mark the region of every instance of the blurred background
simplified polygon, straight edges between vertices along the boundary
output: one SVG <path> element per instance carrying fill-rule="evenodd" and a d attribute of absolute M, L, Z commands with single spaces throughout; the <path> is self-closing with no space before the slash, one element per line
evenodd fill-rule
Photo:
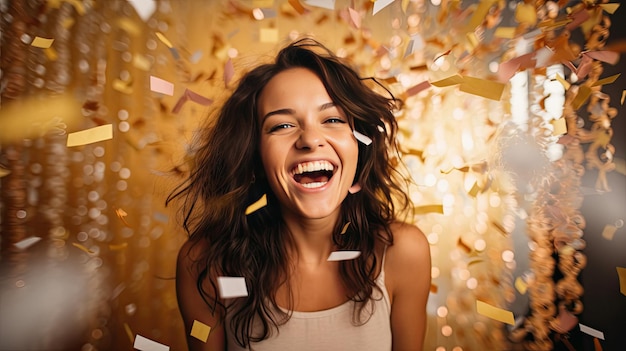
<path fill-rule="evenodd" d="M 295 0 L 0 0 L 0 104 L 0 350 L 157 350 L 134 342 L 147 339 L 172 350 L 185 350 L 185 334 L 177 307 L 174 288 L 176 252 L 187 236 L 180 227 L 175 206 L 164 207 L 165 198 L 187 173 L 186 153 L 199 123 L 227 96 L 240 75 L 258 63 L 266 61 L 287 42 L 302 36 L 313 36 L 351 63 L 364 76 L 377 78 L 407 104 L 398 118 L 404 175 L 413 180 L 409 192 L 416 208 L 411 220 L 425 232 L 431 245 L 433 264 L 426 350 L 447 351 L 492 350 L 622 350 L 626 343 L 623 317 L 626 313 L 626 234 L 623 227 L 626 210 L 624 78 L 626 35 L 623 5 L 606 1 Z"/>

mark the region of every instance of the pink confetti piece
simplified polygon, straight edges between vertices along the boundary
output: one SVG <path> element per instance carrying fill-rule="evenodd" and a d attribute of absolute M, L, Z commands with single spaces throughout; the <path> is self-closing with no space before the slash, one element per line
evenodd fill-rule
<path fill-rule="evenodd" d="M 407 90 L 406 92 L 408 96 L 413 96 L 419 93 L 420 92 L 425 90 L 431 87 L 431 85 L 428 81 L 424 81 L 408 89 Z"/>
<path fill-rule="evenodd" d="M 596 60 L 614 65 L 618 63 L 620 58 L 620 54 L 616 52 L 610 51 L 589 51 L 583 53 L 583 58 L 585 57 L 589 57 Z"/>
<path fill-rule="evenodd" d="M 186 88 L 183 94 L 179 99 L 173 108 L 171 112 L 175 114 L 179 113 L 185 103 L 190 100 L 204 106 L 210 105 L 214 100 L 209 99 L 194 92 Z"/>
<path fill-rule="evenodd" d="M 167 81 L 160 78 L 154 76 L 150 76 L 150 87 L 151 91 L 164 94 L 167 95 L 173 96 L 174 90 L 174 85 L 171 83 Z"/>
<path fill-rule="evenodd" d="M 224 69 L 224 78 L 225 86 L 228 86 L 230 81 L 231 81 L 234 76 L 234 67 L 233 63 L 231 59 L 229 59 L 226 63 Z"/>

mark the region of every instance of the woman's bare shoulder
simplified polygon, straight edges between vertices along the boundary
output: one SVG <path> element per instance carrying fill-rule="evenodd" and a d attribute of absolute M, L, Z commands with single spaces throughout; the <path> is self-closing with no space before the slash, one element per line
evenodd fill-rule
<path fill-rule="evenodd" d="M 389 288 L 396 291 L 405 290 L 404 286 L 407 278 L 417 276 L 430 277 L 431 264 L 430 247 L 425 235 L 418 227 L 412 224 L 398 222 L 391 225 L 393 236 L 394 244 L 387 249 L 385 268 Z"/>

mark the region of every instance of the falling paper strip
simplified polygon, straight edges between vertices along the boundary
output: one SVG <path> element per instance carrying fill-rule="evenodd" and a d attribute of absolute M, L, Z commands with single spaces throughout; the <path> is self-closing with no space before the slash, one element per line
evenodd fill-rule
<path fill-rule="evenodd" d="M 477 312 L 480 314 L 495 320 L 512 325 L 515 325 L 514 317 L 512 312 L 499 308 L 481 301 L 477 299 L 476 304 Z"/>
<path fill-rule="evenodd" d="M 194 320 L 190 334 L 192 336 L 198 339 L 203 342 L 206 342 L 210 333 L 211 327 L 197 320 Z"/>
<path fill-rule="evenodd" d="M 31 42 L 31 46 L 42 48 L 46 49 L 51 47 L 51 46 L 54 41 L 54 39 L 51 39 L 39 37 L 35 37 L 33 41 Z"/>
<path fill-rule="evenodd" d="M 254 212 L 267 205 L 267 199 L 266 194 L 262 194 L 264 195 L 258 200 L 254 203 L 247 207 L 245 214 L 248 215 Z"/>
<path fill-rule="evenodd" d="M 584 325 L 579 323 L 580 331 L 587 334 L 600 339 L 604 340 L 604 333 L 600 331 Z"/>
<path fill-rule="evenodd" d="M 350 224 L 350 222 L 348 222 L 345 224 L 344 225 L 340 233 L 341 234 L 345 234 Z"/>
<path fill-rule="evenodd" d="M 41 237 L 30 237 L 25 239 L 24 239 L 14 244 L 14 246 L 21 250 L 23 250 L 31 246 L 41 240 Z"/>
<path fill-rule="evenodd" d="M 220 296 L 222 298 L 232 298 L 248 296 L 248 294 L 245 279 L 244 277 L 218 277 L 218 284 Z"/>
<path fill-rule="evenodd" d="M 127 0 L 135 9 L 140 18 L 145 22 L 150 19 L 150 18 L 156 9 L 156 4 L 155 0 Z"/>
<path fill-rule="evenodd" d="M 310 6 L 318 7 L 323 8 L 330 10 L 334 10 L 335 6 L 335 0 L 304 0 L 304 3 Z"/>
<path fill-rule="evenodd" d="M 171 83 L 167 81 L 160 78 L 154 76 L 150 76 L 150 87 L 151 91 L 152 91 L 163 94 L 172 96 L 174 92 L 174 85 Z"/>
<path fill-rule="evenodd" d="M 143 351 L 168 351 L 170 350 L 169 346 L 162 344 L 146 338 L 138 334 L 137 333 L 134 343 L 133 347 L 138 350 Z"/>
<path fill-rule="evenodd" d="M 78 146 L 97 142 L 112 139 L 112 124 L 105 125 L 88 129 L 81 131 L 68 134 L 67 143 L 66 145 L 69 147 Z"/>
<path fill-rule="evenodd" d="M 362 143 L 366 145 L 370 145 L 372 142 L 372 140 L 368 137 L 362 134 L 355 130 L 354 129 L 353 133 L 356 139 Z"/>
<path fill-rule="evenodd" d="M 333 251 L 329 256 L 327 260 L 328 261 L 334 261 L 351 260 L 356 258 L 360 256 L 360 251 Z"/>
<path fill-rule="evenodd" d="M 372 15 L 376 15 L 379 11 L 383 9 L 395 1 L 393 0 L 378 0 L 374 2 L 374 3 Z"/>

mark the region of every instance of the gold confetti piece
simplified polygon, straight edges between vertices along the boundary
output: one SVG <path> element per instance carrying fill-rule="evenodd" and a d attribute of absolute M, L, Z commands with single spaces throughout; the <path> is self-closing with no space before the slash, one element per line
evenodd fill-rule
<path fill-rule="evenodd" d="M 74 25 L 75 21 L 73 18 L 67 18 L 63 20 L 61 24 L 64 29 L 69 29 Z"/>
<path fill-rule="evenodd" d="M 614 83 L 621 74 L 618 73 L 618 74 L 604 78 L 599 80 L 591 86 L 593 87 L 597 86 L 606 85 Z"/>
<path fill-rule="evenodd" d="M 554 129 L 552 134 L 555 136 L 562 135 L 567 133 L 567 128 L 565 118 L 560 118 L 556 120 L 553 120 L 550 122 Z"/>
<path fill-rule="evenodd" d="M 127 226 L 129 226 L 129 225 L 125 218 L 128 214 L 122 209 L 120 208 L 116 209 L 115 210 L 116 214 L 121 221 Z"/>
<path fill-rule="evenodd" d="M 516 7 L 515 15 L 515 19 L 518 23 L 522 24 L 526 24 L 532 26 L 537 22 L 537 12 L 534 4 L 518 3 Z"/>
<path fill-rule="evenodd" d="M 0 178 L 4 177 L 10 174 L 11 172 L 11 171 L 5 168 L 1 167 L 0 168 Z"/>
<path fill-rule="evenodd" d="M 211 327 L 197 320 L 194 320 L 191 330 L 190 335 L 198 339 L 203 342 L 206 342 L 210 333 Z"/>
<path fill-rule="evenodd" d="M 438 87 L 443 87 L 455 85 L 462 83 L 465 79 L 460 75 L 456 74 L 434 82 L 430 82 L 431 85 Z"/>
<path fill-rule="evenodd" d="M 327 260 L 328 261 L 336 261 L 351 260 L 356 258 L 360 256 L 361 252 L 359 251 L 351 251 L 346 250 L 346 251 L 332 251 Z"/>
<path fill-rule="evenodd" d="M 415 207 L 414 212 L 416 214 L 437 213 L 443 214 L 443 205 L 441 204 L 436 204 L 432 205 L 428 205 L 420 206 Z"/>
<path fill-rule="evenodd" d="M 580 331 L 584 333 L 600 339 L 604 340 L 604 336 L 603 332 L 579 323 L 579 325 Z"/>
<path fill-rule="evenodd" d="M 515 321 L 514 318 L 513 313 L 507 310 L 491 305 L 477 299 L 476 304 L 477 312 L 480 314 L 492 319 L 505 323 L 512 325 L 515 325 Z"/>
<path fill-rule="evenodd" d="M 358 141 L 366 145 L 370 145 L 372 143 L 372 139 L 355 130 L 354 129 L 353 134 Z"/>
<path fill-rule="evenodd" d="M 124 242 L 125 243 L 117 244 L 109 244 L 109 249 L 112 251 L 117 251 L 122 250 L 128 247 L 128 243 Z"/>
<path fill-rule="evenodd" d="M 84 5 L 82 2 L 82 0 L 63 0 L 71 4 L 79 15 L 83 16 L 86 12 Z"/>
<path fill-rule="evenodd" d="M 501 225 L 498 223 L 494 221 L 489 222 L 497 229 L 500 233 L 505 235 L 508 234 L 507 230 Z"/>
<path fill-rule="evenodd" d="M 262 8 L 270 8 L 274 6 L 274 0 L 254 0 L 252 1 L 253 7 Z"/>
<path fill-rule="evenodd" d="M 463 81 L 460 85 L 459 89 L 463 92 L 479 96 L 492 100 L 499 101 L 506 85 L 502 83 L 468 76 L 464 76 Z"/>
<path fill-rule="evenodd" d="M 279 30 L 276 28 L 260 28 L 259 33 L 259 41 L 262 43 L 277 43 L 279 39 Z"/>
<path fill-rule="evenodd" d="M 130 18 L 126 17 L 121 17 L 117 20 L 117 24 L 119 28 L 125 31 L 129 34 L 133 36 L 137 36 L 141 34 L 141 28 L 133 21 Z"/>
<path fill-rule="evenodd" d="M 144 71 L 149 71 L 152 65 L 152 64 L 149 59 L 145 56 L 140 54 L 138 54 L 133 57 L 133 66 Z"/>
<path fill-rule="evenodd" d="M 606 239 L 607 240 L 612 240 L 618 228 L 616 226 L 609 224 L 607 226 L 606 224 L 602 232 L 602 237 Z"/>
<path fill-rule="evenodd" d="M 572 107 L 576 110 L 577 110 L 586 102 L 590 95 L 591 95 L 592 91 L 590 88 L 585 85 L 580 85 L 579 88 L 578 92 L 576 96 L 572 102 Z"/>
<path fill-rule="evenodd" d="M 623 89 L 622 94 L 620 101 L 620 104 L 623 105 L 626 98 L 626 90 L 624 90 Z"/>
<path fill-rule="evenodd" d="M 67 146 L 70 147 L 83 145 L 97 142 L 112 139 L 112 124 L 105 125 L 88 129 L 81 131 L 68 134 L 67 142 Z"/>
<path fill-rule="evenodd" d="M 170 347 L 165 345 L 149 339 L 137 334 L 133 346 L 134 348 L 140 351 L 169 351 Z"/>
<path fill-rule="evenodd" d="M 161 93 L 161 94 L 173 96 L 174 92 L 174 84 L 171 83 L 163 79 L 154 76 L 150 76 L 150 90 L 154 92 Z"/>
<path fill-rule="evenodd" d="M 169 48 L 173 48 L 173 46 L 171 42 L 161 33 L 159 32 L 155 32 L 155 33 L 159 40 Z"/>
<path fill-rule="evenodd" d="M 44 49 L 44 53 L 48 59 L 48 60 L 52 61 L 56 61 L 58 59 L 58 55 L 55 49 L 51 47 Z"/>
<path fill-rule="evenodd" d="M 564 79 L 564 78 L 559 75 L 561 74 L 556 74 L 555 79 L 562 84 L 566 91 L 567 90 L 570 88 L 571 84 Z"/>
<path fill-rule="evenodd" d="M 468 32 L 467 34 L 466 32 L 466 37 L 470 46 L 471 50 L 473 50 L 479 45 L 480 41 L 478 37 L 475 32 Z"/>
<path fill-rule="evenodd" d="M 219 293 L 221 298 L 232 298 L 248 296 L 247 288 L 244 277 L 217 277 L 218 283 Z"/>
<path fill-rule="evenodd" d="M 36 36 L 32 42 L 31 41 L 31 46 L 46 49 L 51 47 L 54 41 L 54 39 L 49 39 Z"/>
<path fill-rule="evenodd" d="M 135 338 L 130 327 L 127 323 L 124 323 L 124 328 L 126 333 L 130 340 L 131 344 L 135 344 L 134 343 Z"/>
<path fill-rule="evenodd" d="M 14 244 L 14 246 L 21 250 L 24 250 L 29 247 L 40 241 L 43 238 L 39 237 L 36 237 L 32 236 L 30 237 L 22 240 Z"/>
<path fill-rule="evenodd" d="M 288 0 L 288 3 L 301 15 L 307 12 L 307 10 L 302 6 L 298 0 Z"/>
<path fill-rule="evenodd" d="M 245 214 L 248 215 L 262 208 L 267 205 L 267 198 L 266 194 L 262 194 L 264 195 L 258 200 L 257 201 L 246 208 Z"/>
<path fill-rule="evenodd" d="M 605 4 L 600 4 L 599 6 L 605 11 L 610 14 L 614 14 L 619 7 L 621 5 L 618 3 L 607 3 Z"/>
<path fill-rule="evenodd" d="M 626 268 L 620 267 L 616 267 L 617 272 L 620 285 L 620 292 L 624 295 L 626 295 Z"/>
<path fill-rule="evenodd" d="M 514 284 L 518 292 L 523 295 L 526 294 L 528 286 L 526 282 L 520 277 L 517 277 Z"/>
<path fill-rule="evenodd" d="M 341 234 L 345 234 L 350 224 L 350 222 L 348 222 L 345 224 L 344 225 L 340 233 Z"/>
<path fill-rule="evenodd" d="M 497 27 L 494 33 L 494 37 L 502 38 L 507 39 L 513 39 L 515 36 L 516 27 Z"/>
<path fill-rule="evenodd" d="M 474 31 L 475 28 L 482 24 L 492 5 L 498 1 L 496 0 L 484 0 L 480 1 L 473 13 L 467 26 L 465 31 Z"/>
<path fill-rule="evenodd" d="M 77 243 L 72 243 L 72 245 L 85 252 L 89 254 L 94 254 L 96 253 L 81 244 Z"/>
<path fill-rule="evenodd" d="M 477 197 L 476 196 L 480 190 L 480 185 L 479 187 L 478 182 L 474 182 L 471 189 L 468 192 L 469 195 L 473 197 Z"/>

